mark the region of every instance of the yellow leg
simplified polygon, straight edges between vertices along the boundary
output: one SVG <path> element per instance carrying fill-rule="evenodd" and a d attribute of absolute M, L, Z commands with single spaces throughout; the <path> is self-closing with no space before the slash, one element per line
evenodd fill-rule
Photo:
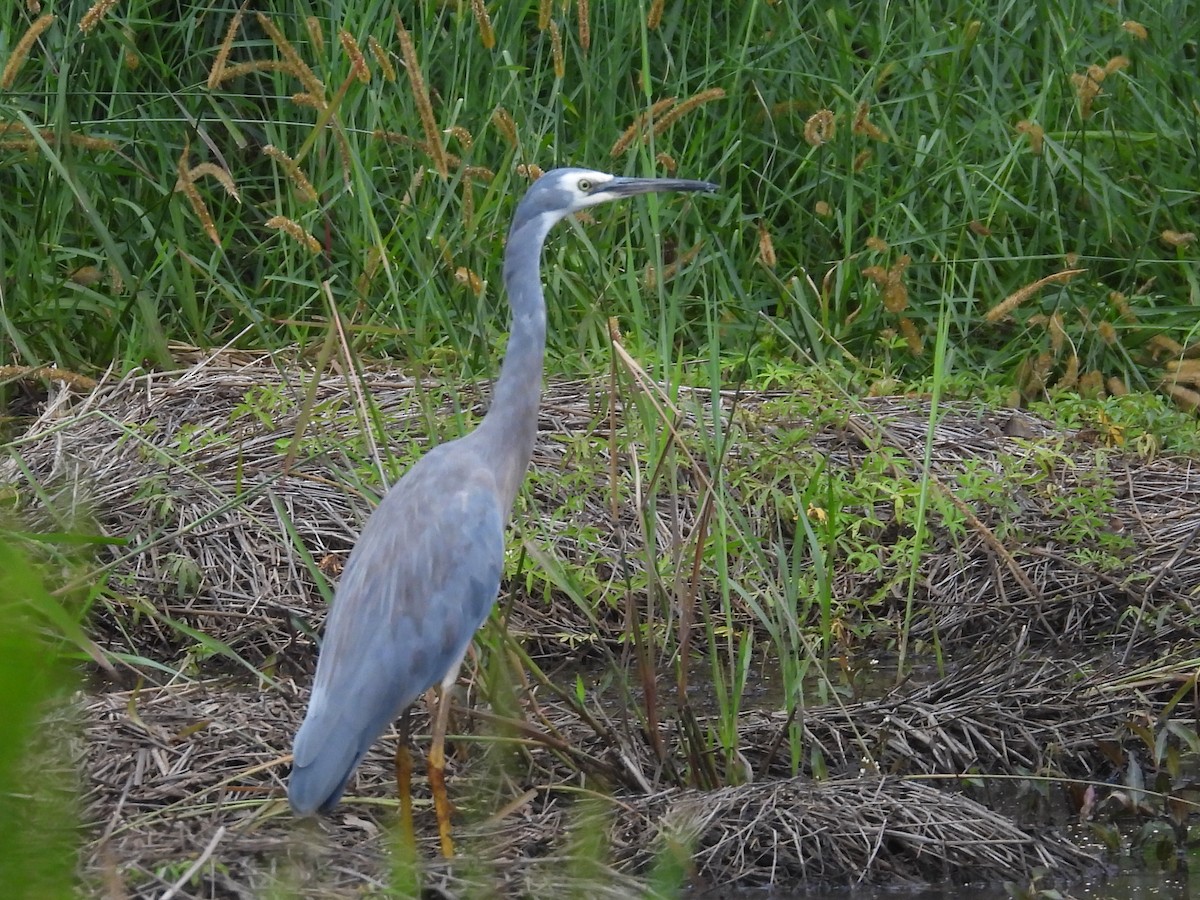
<path fill-rule="evenodd" d="M 401 717 L 399 725 L 400 737 L 395 756 L 395 768 L 399 798 L 399 804 L 401 835 L 411 848 L 417 846 L 413 819 L 411 790 L 412 770 L 412 762 L 409 744 L 409 718 L 410 710 L 406 709 Z"/>
<path fill-rule="evenodd" d="M 447 794 L 444 775 L 445 759 L 444 747 L 450 708 L 450 696 L 461 662 L 461 658 L 443 680 L 433 722 L 431 745 L 428 760 L 428 773 L 437 821 L 442 857 L 449 858 L 454 856 L 454 847 L 451 835 L 451 805 Z"/>

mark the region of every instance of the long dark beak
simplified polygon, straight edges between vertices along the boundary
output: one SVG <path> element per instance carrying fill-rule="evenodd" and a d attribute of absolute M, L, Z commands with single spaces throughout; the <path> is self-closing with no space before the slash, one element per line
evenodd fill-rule
<path fill-rule="evenodd" d="M 616 177 L 610 181 L 597 185 L 591 193 L 598 194 L 611 194 L 620 198 L 653 192 L 715 192 L 719 187 L 715 184 L 703 181 L 663 178 L 650 178 Z"/>

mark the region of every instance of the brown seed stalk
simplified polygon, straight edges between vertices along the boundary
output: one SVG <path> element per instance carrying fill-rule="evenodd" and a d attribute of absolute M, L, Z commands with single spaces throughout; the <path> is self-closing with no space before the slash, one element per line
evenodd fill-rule
<path fill-rule="evenodd" d="M 322 24 L 320 19 L 316 16 L 308 16 L 305 20 L 305 25 L 312 43 L 319 55 L 324 51 L 325 42 Z"/>
<path fill-rule="evenodd" d="M 915 356 L 920 356 L 923 351 L 923 340 L 918 330 L 912 320 L 906 316 L 902 316 L 899 320 L 899 328 L 911 354 Z"/>
<path fill-rule="evenodd" d="M 647 29 L 651 31 L 657 30 L 661 23 L 665 2 L 665 0 L 653 0 L 647 18 Z"/>
<path fill-rule="evenodd" d="M 52 14 L 46 14 L 34 21 L 15 46 L 0 75 L 0 89 L 7 90 L 11 88 L 16 78 L 27 59 L 30 50 L 47 28 L 56 21 L 56 16 Z"/>
<path fill-rule="evenodd" d="M 888 140 L 887 135 L 871 122 L 868 117 L 870 109 L 869 104 L 864 101 L 859 104 L 856 110 L 851 129 L 853 134 L 866 136 L 877 141 L 884 142 Z"/>
<path fill-rule="evenodd" d="M 1192 232 L 1180 232 L 1170 229 L 1165 229 L 1160 234 L 1160 239 L 1165 246 L 1175 249 L 1182 248 L 1188 246 L 1196 241 L 1196 234 Z"/>
<path fill-rule="evenodd" d="M 656 137 L 664 133 L 677 121 L 699 106 L 712 101 L 722 99 L 727 95 L 723 88 L 716 87 L 704 90 L 680 102 L 661 117 L 653 122 L 651 130 L 652 135 Z"/>
<path fill-rule="evenodd" d="M 314 255 L 321 253 L 322 247 L 318 240 L 298 223 L 291 219 L 277 214 L 265 223 L 266 227 L 284 232 L 298 242 L 302 244 Z"/>
<path fill-rule="evenodd" d="M 884 307 L 890 312 L 898 314 L 908 307 L 908 293 L 903 281 L 904 272 L 911 262 L 911 257 L 905 253 L 891 267 L 871 266 L 862 269 L 862 274 L 876 283 L 881 292 Z"/>
<path fill-rule="evenodd" d="M 1028 120 L 1023 120 L 1017 123 L 1016 128 L 1018 132 L 1028 136 L 1031 152 L 1035 155 L 1041 155 L 1043 149 L 1044 135 L 1044 129 L 1039 125 Z"/>
<path fill-rule="evenodd" d="M 370 83 L 370 72 L 360 48 L 354 36 L 342 28 L 339 32 L 339 39 L 351 62 L 351 75 L 364 84 Z"/>
<path fill-rule="evenodd" d="M 590 37 L 589 6 L 588 0 L 577 0 L 578 30 L 578 36 L 580 47 L 585 57 L 590 49 Z"/>
<path fill-rule="evenodd" d="M 256 15 L 260 25 L 276 46 L 287 65 L 290 73 L 300 80 L 307 93 L 315 97 L 325 98 L 325 86 L 304 61 L 292 45 L 269 17 L 259 11 Z"/>
<path fill-rule="evenodd" d="M 117 0 L 97 0 L 87 11 L 81 19 L 79 25 L 79 29 L 85 34 L 89 34 L 116 4 Z"/>
<path fill-rule="evenodd" d="M 985 320 L 990 323 L 995 323 L 1004 319 L 1019 305 L 1037 293 L 1044 287 L 1051 284 L 1065 284 L 1086 270 L 1081 268 L 1063 270 L 1044 277 L 1015 291 L 986 313 Z"/>
<path fill-rule="evenodd" d="M 471 0 L 472 10 L 479 29 L 482 46 L 489 50 L 494 48 L 496 43 L 494 31 L 484 0 Z"/>
<path fill-rule="evenodd" d="M 1131 20 L 1127 20 L 1121 23 L 1121 28 L 1126 32 L 1139 40 L 1146 40 L 1148 37 L 1148 31 L 1146 27 L 1137 21 Z"/>
<path fill-rule="evenodd" d="M 391 61 L 386 52 L 379 43 L 374 36 L 368 36 L 368 46 L 373 56 L 380 68 L 386 81 L 393 84 L 396 80 L 396 73 Z"/>
<path fill-rule="evenodd" d="M 549 27 L 551 38 L 551 47 L 553 64 L 553 68 L 556 79 L 561 80 L 565 77 L 565 66 L 561 36 L 557 24 L 551 20 Z"/>
<path fill-rule="evenodd" d="M 460 145 L 464 151 L 469 151 L 473 145 L 473 138 L 469 130 L 462 126 L 455 125 L 449 128 L 446 133 L 453 137 Z"/>
<path fill-rule="evenodd" d="M 188 166 L 188 159 L 190 152 L 190 145 L 186 140 L 182 152 L 177 164 L 177 181 L 175 187 L 175 191 L 183 193 L 188 200 L 207 235 L 218 247 L 222 244 L 210 212 L 199 192 L 196 188 L 191 177 L 191 170 Z"/>
<path fill-rule="evenodd" d="M 208 90 L 215 90 L 225 79 L 225 71 L 232 44 L 245 12 L 249 0 L 246 0 L 234 15 L 231 20 L 209 73 L 207 84 Z"/>
<path fill-rule="evenodd" d="M 639 113 L 632 123 L 622 134 L 614 144 L 610 151 L 610 156 L 614 158 L 621 156 L 638 137 L 642 136 L 647 124 L 653 120 L 659 113 L 671 108 L 677 102 L 673 96 L 658 101 L 648 110 Z"/>
<path fill-rule="evenodd" d="M 435 168 L 443 178 L 448 177 L 449 167 L 440 132 L 437 125 L 429 95 L 410 34 L 397 13 L 394 18 L 412 94 L 416 105 L 426 139 L 425 146 Z"/>
<path fill-rule="evenodd" d="M 552 4 L 552 0 L 540 0 L 538 12 L 538 21 L 537 26 L 539 32 L 545 32 L 548 28 L 551 22 Z"/>
<path fill-rule="evenodd" d="M 518 143 L 516 124 L 511 115 L 504 107 L 497 107 L 493 112 L 490 119 L 491 122 L 504 137 L 512 148 L 516 148 Z"/>
<path fill-rule="evenodd" d="M 268 144 L 262 148 L 262 153 L 280 164 L 287 174 L 298 196 L 308 202 L 315 202 L 318 198 L 318 194 L 306 175 L 296 162 L 287 154 L 273 145 Z"/>
<path fill-rule="evenodd" d="M 764 223 L 760 221 L 757 226 L 759 241 L 759 261 L 766 267 L 773 270 L 777 264 L 777 257 L 771 236 Z"/>
<path fill-rule="evenodd" d="M 809 117 L 805 124 L 804 131 L 804 139 L 811 146 L 820 146 L 832 140 L 836 134 L 836 118 L 834 112 L 824 107 Z"/>

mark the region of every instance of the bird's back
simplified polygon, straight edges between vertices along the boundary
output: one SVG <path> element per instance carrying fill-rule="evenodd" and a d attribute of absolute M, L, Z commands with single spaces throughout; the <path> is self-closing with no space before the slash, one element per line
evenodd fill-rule
<path fill-rule="evenodd" d="M 295 740 L 289 799 L 297 814 L 326 811 L 336 804 L 351 774 L 374 741 L 403 710 L 460 661 L 474 633 L 486 618 L 498 591 L 503 564 L 505 503 L 498 491 L 490 462 L 476 453 L 469 439 L 441 445 L 419 460 L 388 493 L 368 521 L 344 569 L 328 620 L 308 712 Z"/>

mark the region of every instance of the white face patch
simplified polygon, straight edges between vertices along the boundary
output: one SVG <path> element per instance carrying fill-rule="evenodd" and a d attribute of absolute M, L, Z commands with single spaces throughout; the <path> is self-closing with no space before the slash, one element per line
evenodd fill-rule
<path fill-rule="evenodd" d="M 613 180 L 613 176 L 603 172 L 582 170 L 573 172 L 564 179 L 563 187 L 571 193 L 573 198 L 572 207 L 577 210 L 615 199 L 596 189 Z"/>

